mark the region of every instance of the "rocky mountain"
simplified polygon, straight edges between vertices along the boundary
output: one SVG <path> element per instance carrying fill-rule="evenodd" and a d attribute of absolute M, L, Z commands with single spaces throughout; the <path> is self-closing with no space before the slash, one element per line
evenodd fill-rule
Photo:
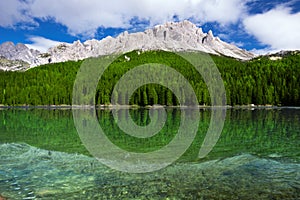
<path fill-rule="evenodd" d="M 300 50 L 281 50 L 281 51 L 269 53 L 262 55 L 256 56 L 254 60 L 260 60 L 264 58 L 275 61 L 278 60 L 280 60 L 290 56 L 293 56 L 300 55 Z"/>
<path fill-rule="evenodd" d="M 134 50 L 156 50 L 179 51 L 200 51 L 218 55 L 223 55 L 243 60 L 247 60 L 253 58 L 254 54 L 222 41 L 221 39 L 213 35 L 212 31 L 205 33 L 194 24 L 188 21 L 181 22 L 170 22 L 163 25 L 158 25 L 151 29 L 146 30 L 143 32 L 132 33 L 130 34 L 126 31 L 114 38 L 109 36 L 101 40 L 89 40 L 82 43 L 78 40 L 72 44 L 67 43 L 63 43 L 57 46 L 50 48 L 45 54 L 28 48 L 23 44 L 19 44 L 15 45 L 9 41 L 0 46 L 0 56 L 2 56 L 9 60 L 21 60 L 29 64 L 30 68 L 51 62 L 61 62 L 71 60 L 79 60 L 91 57 L 97 57 L 97 56 L 128 52 Z M 10 70 L 10 68 L 6 66 L 2 66 L 0 62 L 0 69 Z"/>
<path fill-rule="evenodd" d="M 30 64 L 24 61 L 20 60 L 10 60 L 2 56 L 0 56 L 0 70 L 7 71 L 23 71 L 29 68 L 30 68 Z"/>
<path fill-rule="evenodd" d="M 6 42 L 0 45 L 0 57 L 1 55 L 0 62 L 0 69 L 7 71 L 13 71 L 24 70 L 33 65 L 37 57 L 41 54 L 40 52 L 36 50 L 30 49 L 25 45 L 20 43 L 16 45 L 13 44 L 15 43 L 10 42 Z"/>
<path fill-rule="evenodd" d="M 265 55 L 265 57 L 267 57 L 271 60 L 280 60 L 285 57 L 292 55 L 300 55 L 300 50 L 295 50 L 293 51 L 282 51 L 275 53 L 273 53 Z"/>

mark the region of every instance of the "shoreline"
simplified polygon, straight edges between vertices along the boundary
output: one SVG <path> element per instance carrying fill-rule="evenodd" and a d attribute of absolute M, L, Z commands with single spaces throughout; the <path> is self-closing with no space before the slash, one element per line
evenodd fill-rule
<path fill-rule="evenodd" d="M 116 109 L 156 109 L 167 108 L 165 109 L 172 108 L 187 108 L 185 109 L 194 108 L 196 107 L 185 106 L 185 105 L 181 106 L 177 106 L 155 105 L 151 106 L 149 105 L 145 106 L 131 105 L 98 105 L 92 106 L 94 105 L 39 105 L 35 106 L 33 105 L 15 105 L 13 106 L 9 105 L 0 105 L 0 110 L 7 109 L 47 109 L 52 110 L 59 109 L 63 110 L 64 109 L 70 110 L 68 109 L 92 109 L 96 108 L 96 110 L 103 109 L 103 110 Z M 229 106 L 231 105 L 223 106 L 213 106 L 199 105 L 195 108 L 202 109 L 222 108 L 231 109 L 300 109 L 300 106 L 285 106 L 263 105 L 256 105 L 250 104 L 252 105 L 241 105 Z"/>

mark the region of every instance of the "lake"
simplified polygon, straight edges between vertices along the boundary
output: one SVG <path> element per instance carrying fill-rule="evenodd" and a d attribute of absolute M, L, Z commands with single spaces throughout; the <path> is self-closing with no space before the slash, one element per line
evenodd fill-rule
<path fill-rule="evenodd" d="M 112 169 L 98 160 L 83 141 L 85 134 L 77 132 L 73 117 L 72 109 L 17 109 L 0 109 L 0 195 L 12 199 L 300 199 L 300 108 L 250 109 L 227 109 L 225 123 L 221 134 L 212 150 L 203 158 L 199 158 L 199 150 L 205 138 L 211 119 L 212 109 L 200 109 L 200 120 L 192 122 L 198 125 L 198 129 L 192 143 L 182 155 L 173 163 L 168 166 L 156 171 L 145 173 L 129 173 Z M 127 152 L 137 152 L 143 155 L 158 150 L 171 143 L 181 125 L 182 110 L 169 107 L 166 111 L 166 121 L 160 132 L 148 138 L 137 138 L 124 133 L 118 126 L 118 122 L 128 118 L 128 113 L 133 121 L 138 125 L 143 127 L 151 123 L 148 109 L 140 109 L 122 110 L 117 113 L 118 119 L 114 118 L 112 110 L 106 109 L 98 109 L 96 113 L 99 126 L 101 126 L 107 137 L 112 143 Z M 99 151 L 108 151 L 103 147 L 99 147 Z M 115 154 L 111 152 L 112 163 Z M 185 128 L 187 135 L 190 128 Z"/>

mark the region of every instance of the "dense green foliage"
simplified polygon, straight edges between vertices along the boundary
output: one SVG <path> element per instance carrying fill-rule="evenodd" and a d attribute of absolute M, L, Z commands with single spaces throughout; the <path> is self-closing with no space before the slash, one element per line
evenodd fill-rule
<path fill-rule="evenodd" d="M 220 72 L 225 84 L 228 105 L 244 105 L 249 104 L 264 105 L 268 104 L 275 105 L 300 105 L 300 66 L 300 55 L 295 54 L 291 54 L 280 60 L 273 61 L 265 57 L 246 62 L 242 62 L 231 58 L 215 56 L 212 57 Z M 9 105 L 57 105 L 66 104 L 70 105 L 72 102 L 72 92 L 76 74 L 83 61 L 74 62 L 69 60 L 69 62 L 50 64 L 34 68 L 24 72 L 0 72 L 0 104 Z M 139 65 L 147 63 L 158 63 L 170 66 L 175 69 L 188 79 L 196 94 L 200 105 L 210 105 L 210 96 L 206 85 L 202 79 L 201 75 L 196 71 L 192 65 L 174 53 L 159 51 L 152 51 L 144 52 L 139 55 L 136 51 L 125 54 L 132 59 L 126 61 L 124 55 L 120 57 L 107 69 L 99 82 L 95 98 L 97 104 L 110 104 L 112 92 L 115 85 L 122 76 L 128 71 Z M 178 105 L 178 100 L 170 90 L 163 86 L 155 84 L 149 84 L 139 88 L 130 99 L 131 104 L 142 105 L 151 105 L 155 104 L 168 105 Z M 118 94 L 117 99 L 122 100 L 122 94 Z M 184 91 L 181 91 L 181 95 L 184 95 Z"/>

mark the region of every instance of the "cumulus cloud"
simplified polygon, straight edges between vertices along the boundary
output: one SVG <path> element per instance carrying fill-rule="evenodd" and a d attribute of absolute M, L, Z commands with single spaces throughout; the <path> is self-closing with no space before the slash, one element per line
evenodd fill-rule
<path fill-rule="evenodd" d="M 272 49 L 273 50 L 291 50 L 300 49 L 300 12 L 296 13 L 292 13 L 290 8 L 281 6 L 273 9 L 267 12 L 261 14 L 257 14 L 252 16 L 246 17 L 243 22 L 245 28 L 249 33 L 253 35 L 262 43 L 271 46 L 268 50 Z"/>
<path fill-rule="evenodd" d="M 234 45 L 238 47 L 243 47 L 245 44 L 243 42 L 239 41 L 240 42 L 231 42 L 232 45 Z"/>
<path fill-rule="evenodd" d="M 29 8 L 27 4 L 18 0 L 11 0 L 7 1 L 0 1 L 0 26 L 5 27 L 12 27 L 17 24 L 25 23 L 30 24 L 36 24 L 33 19 L 26 14 L 26 10 L 30 9 Z"/>
<path fill-rule="evenodd" d="M 276 49 L 274 49 L 269 47 L 265 47 L 267 48 L 257 49 L 255 48 L 249 51 L 256 55 L 264 55 L 269 54 L 276 53 L 280 50 Z"/>
<path fill-rule="evenodd" d="M 33 43 L 29 44 L 25 44 L 27 47 L 32 49 L 39 50 L 41 52 L 46 52 L 49 48 L 57 45 L 61 43 L 61 42 L 48 39 L 43 37 L 37 36 L 33 36 L 27 39 Z"/>
<path fill-rule="evenodd" d="M 183 0 L 174 2 L 174 0 L 128 0 L 124 1 L 120 0 L 91 0 L 87 1 L 69 0 L 62 1 L 60 0 L 31 0 L 23 1 L 11 0 L 1 2 L 0 9 L 1 16 L 0 26 L 12 26 L 21 21 L 22 22 L 26 21 L 31 22 L 35 19 L 47 20 L 50 19 L 66 26 L 70 34 L 77 35 L 93 36 L 99 27 L 108 28 L 131 28 L 130 22 L 133 18 L 148 21 L 150 26 L 163 23 L 167 21 L 172 21 L 175 15 L 179 20 L 190 19 L 203 23 L 208 22 L 216 22 L 223 24 L 234 23 L 238 21 L 245 11 L 245 1 L 241 0 Z"/>

